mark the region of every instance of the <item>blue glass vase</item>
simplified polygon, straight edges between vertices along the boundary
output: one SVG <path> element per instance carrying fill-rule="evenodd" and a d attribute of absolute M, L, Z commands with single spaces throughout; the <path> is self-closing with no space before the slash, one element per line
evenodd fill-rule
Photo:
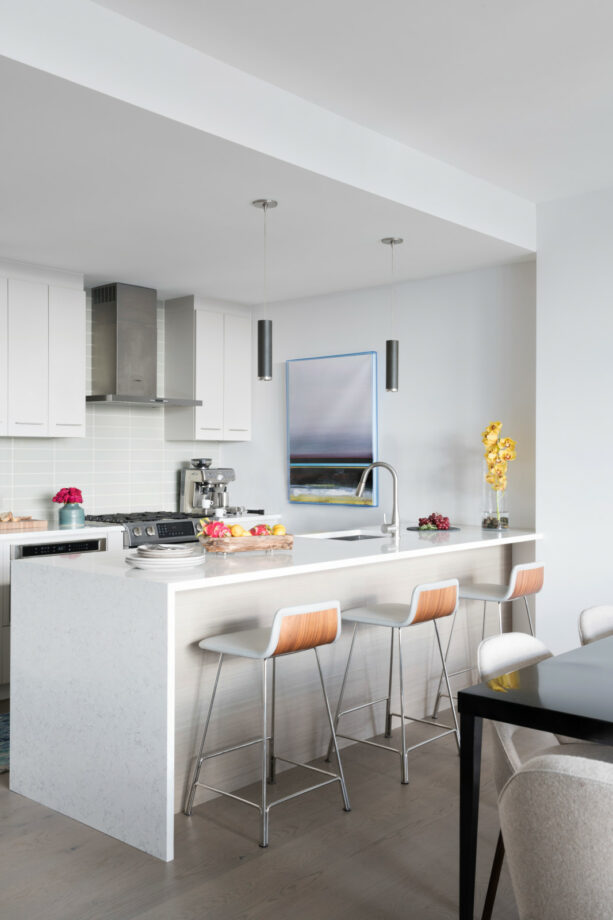
<path fill-rule="evenodd" d="M 85 513 L 83 507 L 77 503 L 66 503 L 59 509 L 59 525 L 60 529 L 73 529 L 83 527 L 85 523 Z"/>

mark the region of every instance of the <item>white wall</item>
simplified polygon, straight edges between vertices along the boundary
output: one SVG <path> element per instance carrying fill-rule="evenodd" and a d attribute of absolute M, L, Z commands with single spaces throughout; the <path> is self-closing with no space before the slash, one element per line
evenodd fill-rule
<path fill-rule="evenodd" d="M 577 619 L 580 610 L 590 605 L 613 602 L 613 579 L 611 566 L 613 493 L 610 471 L 613 455 L 613 433 L 609 403 L 613 389 L 613 365 L 610 354 L 613 337 L 613 189 L 546 204 L 538 207 L 537 412 L 537 527 L 545 533 L 541 554 L 546 564 L 546 584 L 537 604 L 539 637 L 556 652 L 578 646 Z"/>
<path fill-rule="evenodd" d="M 253 442 L 222 446 L 223 463 L 237 468 L 237 481 L 232 492 L 233 501 L 280 512 L 295 533 L 378 522 L 391 510 L 390 476 L 381 472 L 380 508 L 370 509 L 290 505 L 287 500 L 285 397 L 285 359 L 376 349 L 379 360 L 379 457 L 392 463 L 400 474 L 400 515 L 409 522 L 436 509 L 458 522 L 480 523 L 482 499 L 482 430 L 489 421 L 502 419 L 505 433 L 517 439 L 519 452 L 509 474 L 509 498 L 512 526 L 532 526 L 534 518 L 535 265 L 527 263 L 398 285 L 396 296 L 397 332 L 401 348 L 400 387 L 398 394 L 385 393 L 384 370 L 385 339 L 389 336 L 390 288 L 350 292 L 273 305 L 268 311 L 274 322 L 274 380 L 255 384 Z"/>

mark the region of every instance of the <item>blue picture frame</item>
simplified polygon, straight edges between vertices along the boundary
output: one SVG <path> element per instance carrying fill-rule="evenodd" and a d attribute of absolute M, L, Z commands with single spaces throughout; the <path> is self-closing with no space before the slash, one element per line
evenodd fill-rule
<path fill-rule="evenodd" d="M 289 503 L 337 505 L 353 507 L 378 507 L 378 470 L 371 471 L 362 499 L 355 496 L 355 489 L 363 470 L 378 458 L 377 378 L 377 353 L 373 351 L 360 352 L 286 360 L 288 495 Z"/>

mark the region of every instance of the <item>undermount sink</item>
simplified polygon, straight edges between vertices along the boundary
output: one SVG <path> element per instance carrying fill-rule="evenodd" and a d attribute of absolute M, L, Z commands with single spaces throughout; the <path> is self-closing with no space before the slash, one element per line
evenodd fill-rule
<path fill-rule="evenodd" d="M 376 535 L 366 534 L 352 534 L 348 535 L 333 537 L 329 539 L 351 541 L 363 540 L 374 539 L 382 539 L 382 537 Z"/>
<path fill-rule="evenodd" d="M 350 530 L 344 531 L 327 532 L 306 534 L 301 535 L 309 538 L 318 539 L 353 541 L 372 539 L 384 539 L 384 535 L 373 534 L 362 530 Z"/>

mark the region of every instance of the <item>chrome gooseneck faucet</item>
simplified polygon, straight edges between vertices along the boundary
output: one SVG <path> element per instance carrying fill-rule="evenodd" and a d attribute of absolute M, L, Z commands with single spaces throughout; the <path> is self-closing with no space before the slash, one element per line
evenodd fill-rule
<path fill-rule="evenodd" d="M 356 489 L 356 496 L 362 497 L 366 481 L 368 476 L 374 468 L 379 467 L 385 468 L 390 472 L 393 482 L 393 506 L 392 519 L 389 524 L 384 513 L 384 521 L 381 527 L 382 532 L 394 536 L 398 539 L 400 535 L 398 501 L 398 477 L 395 468 L 391 465 L 382 461 L 375 461 L 365 468 L 362 474 L 358 485 Z"/>

